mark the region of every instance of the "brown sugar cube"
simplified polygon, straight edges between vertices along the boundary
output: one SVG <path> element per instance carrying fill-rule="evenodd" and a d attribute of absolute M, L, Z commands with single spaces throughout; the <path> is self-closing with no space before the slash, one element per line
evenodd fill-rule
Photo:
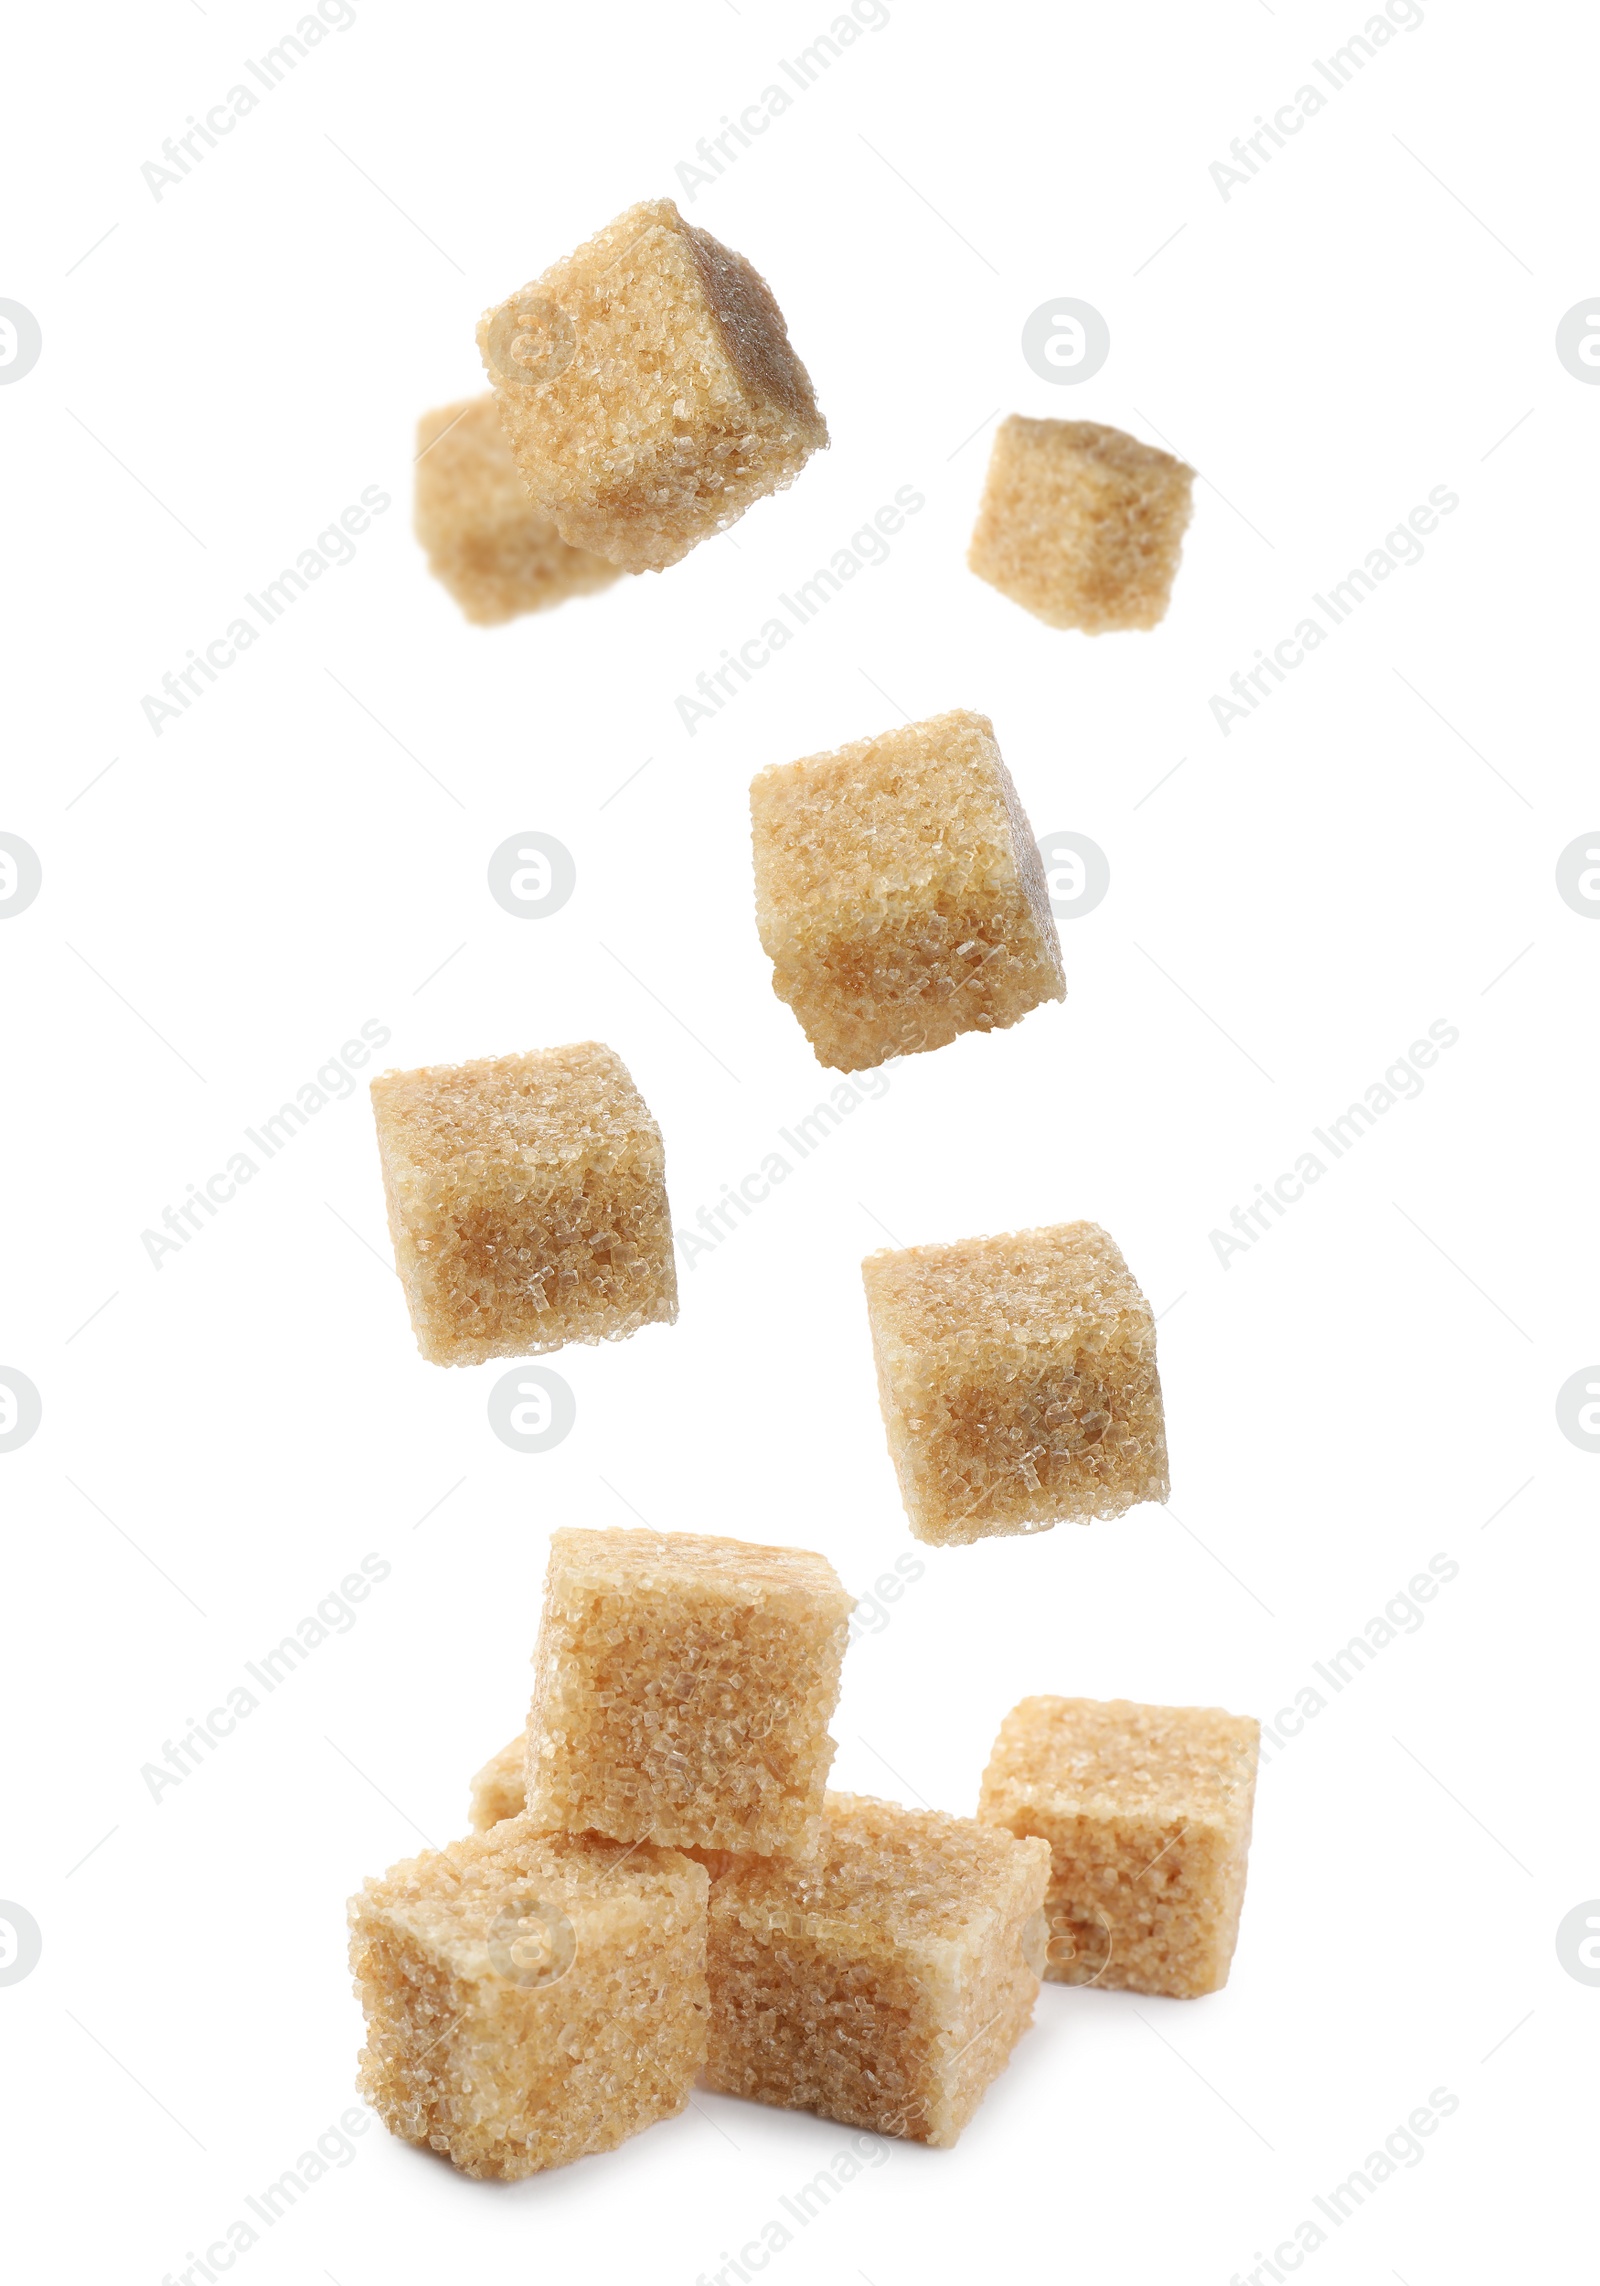
<path fill-rule="evenodd" d="M 944 2146 L 954 2143 L 1030 2021 L 1038 1989 L 1049 1852 L 1041 1841 L 1014 1842 L 973 1821 L 843 1794 L 829 1794 L 822 1848 L 814 1861 L 739 1858 L 720 1870 L 712 1884 L 708 1949 L 712 2018 L 706 2071 L 712 2088 L 767 2103 L 812 2111 L 856 2127 Z"/>
<path fill-rule="evenodd" d="M 1168 1498 L 1167 1452 L 1152 1312 L 1113 1240 L 1098 1225 L 1083 1222 L 876 1253 L 862 1263 L 882 1411 L 903 1500 L 915 1538 L 944 1545 L 1120 1514 L 1137 1503 Z"/>
<path fill-rule="evenodd" d="M 761 773 L 750 787 L 758 926 L 778 997 L 793 1008 L 821 1064 L 847 1071 L 866 1069 L 897 1055 L 935 1049 L 965 1033 L 1007 1027 L 1043 1001 L 1065 998 L 1065 980 L 1042 860 L 987 717 L 960 710 Z"/>
<path fill-rule="evenodd" d="M 978 1817 L 1017 1836 L 1038 1837 L 1050 1844 L 1048 1979 L 1190 1998 L 1215 1991 L 1227 1982 L 1244 1896 L 1259 1742 L 1259 1723 L 1218 1710 L 1036 1696 L 1021 1702 L 1004 1720 L 982 1783 Z"/>
<path fill-rule="evenodd" d="M 641 202 L 482 318 L 477 340 L 526 489 L 567 541 L 630 571 L 662 570 L 735 521 L 760 498 L 788 485 L 828 436 L 805 369 L 789 344 L 782 315 L 765 281 L 747 261 L 683 219 L 671 199 Z"/>
<path fill-rule="evenodd" d="M 816 1844 L 834 1743 L 826 1728 L 837 1701 L 852 1600 L 821 1555 L 718 1538 L 640 1530 L 557 1529 L 552 1535 L 529 1727 L 527 1811 L 541 1826 L 600 1831 L 619 1840 L 802 1855 Z"/>
<path fill-rule="evenodd" d="M 708 2012 L 705 1973 L 707 1872 L 677 1852 L 624 1848 L 594 1837 L 541 1833 L 523 1817 L 400 1863 L 350 1901 L 351 1963 L 367 2024 L 358 2089 L 396 2136 L 435 2148 L 471 2177 L 518 2178 L 614 2147 L 632 2133 L 683 2111 L 704 2058 Z"/>
<path fill-rule="evenodd" d="M 567 543 L 527 494 L 501 424 L 492 393 L 440 407 L 422 416 L 417 431 L 414 527 L 432 571 L 472 623 L 491 626 L 610 584 L 620 576 L 617 566 Z"/>
<path fill-rule="evenodd" d="M 620 1059 L 605 1045 L 589 1043 L 383 1075 L 371 1083 L 390 1230 L 418 1347 L 429 1362 L 454 1366 L 547 1352 L 567 1343 L 622 1339 L 647 1324 L 673 1322 L 678 1308 L 661 1134 Z"/>
<path fill-rule="evenodd" d="M 469 1822 L 474 1832 L 484 1832 L 505 1819 L 523 1814 L 526 1804 L 526 1734 L 521 1732 L 486 1762 L 472 1778 L 469 1796 Z"/>
<path fill-rule="evenodd" d="M 969 569 L 1051 626 L 1095 633 L 1155 627 L 1165 615 L 1192 506 L 1193 469 L 1174 457 L 1103 424 L 1010 416 L 998 429 L 968 557 Z"/>
<path fill-rule="evenodd" d="M 829 1793 L 819 1851 L 807 1860 L 690 1848 L 711 1877 L 708 1970 L 711 1999 L 708 2083 L 733 2093 L 931 2142 L 953 2141 L 1030 2018 L 1047 1936 L 1040 1906 L 1049 1854 L 1042 1842 L 996 1853 L 975 1822 Z M 473 1781 L 473 1823 L 485 1827 L 522 1812 L 526 1739 L 519 1735 Z"/>

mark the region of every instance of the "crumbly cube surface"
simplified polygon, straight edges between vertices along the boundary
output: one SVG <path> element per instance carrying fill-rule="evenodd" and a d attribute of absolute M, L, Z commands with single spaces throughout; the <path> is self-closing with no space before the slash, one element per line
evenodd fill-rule
<path fill-rule="evenodd" d="M 1066 996 L 1061 954 L 1039 851 L 986 716 L 959 710 L 761 773 L 750 787 L 758 929 L 778 997 L 792 1007 L 821 1063 L 850 1072 L 898 1055 L 934 1049 L 964 1033 L 1008 1027 L 1041 1002 Z"/>
<path fill-rule="evenodd" d="M 472 1778 L 469 1796 L 469 1822 L 474 1832 L 484 1832 L 505 1819 L 523 1814 L 526 1804 L 526 1734 L 522 1731 L 486 1762 Z"/>
<path fill-rule="evenodd" d="M 469 1819 L 475 1831 L 485 1831 L 505 1819 L 525 1814 L 529 1732 L 523 1730 L 503 1748 L 473 1777 L 469 1799 Z M 731 1865 L 744 1862 L 744 1853 L 684 1844 L 683 1854 L 706 1868 L 713 1882 Z"/>
<path fill-rule="evenodd" d="M 516 2178 L 614 2147 L 628 2136 L 683 2109 L 704 2059 L 708 2011 L 705 1972 L 707 1872 L 678 1853 L 624 1849 L 595 1837 L 541 1833 L 523 1817 L 396 1865 L 350 1901 L 351 1962 L 367 2025 L 357 2086 L 394 2134 L 438 2151 L 471 2176 Z"/>
<path fill-rule="evenodd" d="M 829 1794 L 822 1849 L 812 1862 L 741 1858 L 720 1869 L 712 1881 L 708 1962 L 712 2015 L 706 2079 L 713 2088 L 771 2104 L 806 2109 L 858 2127 L 942 2146 L 954 2143 L 1030 2020 L 1038 1988 L 1049 1851 L 1035 1840 L 996 1849 L 997 1830 L 976 1822 L 850 1795 Z"/>
<path fill-rule="evenodd" d="M 980 1823 L 829 1793 L 817 1850 L 807 1860 L 692 1847 L 686 1851 L 709 1875 L 709 2084 L 760 2101 L 816 2111 L 848 2123 L 936 2142 L 953 2142 L 1030 2019 L 1048 1934 L 1041 1910 L 1049 1855 L 1042 1841 L 996 1853 Z M 473 1787 L 473 1823 L 486 1826 L 523 1811 L 526 1738 L 519 1735 L 479 1773 Z"/>
<path fill-rule="evenodd" d="M 1010 416 L 998 429 L 967 561 L 974 572 L 1049 625 L 1091 633 L 1154 628 L 1165 615 L 1192 506 L 1193 470 L 1170 454 L 1102 424 Z"/>
<path fill-rule="evenodd" d="M 826 1728 L 837 1702 L 852 1599 L 821 1555 L 719 1538 L 638 1530 L 557 1529 L 552 1536 L 528 1730 L 527 1809 L 538 1822 L 635 1841 L 774 1853 L 804 1853 L 816 1845 L 834 1744 Z"/>
<path fill-rule="evenodd" d="M 381 1075 L 371 1087 L 395 1261 L 421 1354 L 438 1365 L 463 1365 L 627 1337 L 644 1325 L 676 1319 L 677 1291 L 661 1134 L 621 1061 L 609 1047 L 592 1043 Z"/>
<path fill-rule="evenodd" d="M 682 218 L 671 199 L 638 204 L 481 319 L 477 339 L 526 488 L 567 540 L 629 571 L 662 570 L 743 515 L 758 499 L 789 484 L 828 437 L 806 370 L 790 345 L 781 312 L 762 276 L 746 260 Z"/>
<path fill-rule="evenodd" d="M 527 493 L 506 438 L 492 392 L 427 412 L 418 423 L 414 525 L 432 571 L 471 623 L 492 626 L 610 584 L 620 576 L 617 566 L 567 543 Z"/>
<path fill-rule="evenodd" d="M 882 1411 L 905 1508 L 917 1539 L 948 1544 L 1119 1515 L 1140 1501 L 1165 1501 L 1169 1491 L 1165 1429 L 1152 1312 L 1112 1238 L 1093 1223 L 1079 1222 L 1007 1235 L 878 1252 L 862 1263 Z"/>
<path fill-rule="evenodd" d="M 978 1816 L 1016 1835 L 1041 1838 L 1050 1844 L 1048 1979 L 1191 1998 L 1218 1990 L 1227 1982 L 1244 1897 L 1259 1743 L 1259 1723 L 1215 1710 L 1037 1696 L 1023 1701 L 1004 1720 L 982 1783 Z"/>

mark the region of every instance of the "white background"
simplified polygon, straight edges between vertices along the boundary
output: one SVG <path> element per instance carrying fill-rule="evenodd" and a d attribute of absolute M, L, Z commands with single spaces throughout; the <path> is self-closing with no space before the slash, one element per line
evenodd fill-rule
<path fill-rule="evenodd" d="M 675 169 L 828 24 L 826 4 L 441 11 L 369 1 L 159 200 L 139 171 L 293 25 L 293 6 L 162 3 L 33 13 L 12 27 L 4 293 L 37 314 L 44 354 L 1 398 L 10 674 L 1 825 L 39 852 L 44 889 L 0 934 L 9 1092 L 0 1358 L 41 1390 L 43 1427 L 0 1461 L 6 1594 L 3 1895 L 41 1925 L 39 1967 L 0 1991 L 7 2230 L 27 2277 L 175 2278 L 356 2099 L 342 1901 L 368 1872 L 464 1830 L 468 1775 L 520 1725 L 548 1530 L 634 1521 L 819 1547 L 859 1592 L 911 1547 L 878 1422 L 857 1263 L 870 1248 L 1092 1216 L 1116 1235 L 1160 1316 L 1175 1508 L 942 1552 L 847 1664 L 837 1781 L 968 1813 L 999 1717 L 1024 1692 L 1120 1695 L 1274 1715 L 1438 1553 L 1458 1576 L 1262 1773 L 1241 1947 L 1225 1993 L 1193 2004 L 1057 1989 L 955 2152 L 895 2145 L 772 2263 L 775 2279 L 1197 2281 L 1243 2276 L 1438 2087 L 1458 2109 L 1307 2263 L 1319 2286 L 1557 2275 L 1592 2162 L 1594 1992 L 1562 1970 L 1555 1927 L 1600 1887 L 1591 1794 L 1596 1458 L 1557 1429 L 1556 1389 L 1595 1358 L 1594 925 L 1556 895 L 1557 855 L 1594 826 L 1592 391 L 1556 360 L 1556 322 L 1600 286 L 1593 240 L 1592 24 L 1436 0 L 1227 200 L 1207 171 L 1362 24 L 1359 3 L 968 10 L 889 0 L 888 15 L 691 203 Z M 744 787 L 756 768 L 958 705 L 989 712 L 1036 829 L 1093 836 L 1112 868 L 1105 903 L 1062 929 L 1071 995 L 1006 1032 L 912 1059 L 684 1282 L 679 1325 L 553 1361 L 577 1395 L 573 1434 L 537 1458 L 495 1441 L 484 1408 L 500 1367 L 442 1372 L 418 1361 L 391 1269 L 365 1091 L 334 1104 L 158 1270 L 140 1238 L 371 1018 L 400 1066 L 596 1037 L 621 1052 L 663 1128 L 681 1227 L 832 1087 L 770 987 L 753 929 Z M 408 531 L 415 417 L 477 387 L 476 315 L 639 197 L 670 194 L 769 276 L 834 434 L 799 482 L 677 568 L 489 633 L 465 626 Z M 621 2151 L 512 2188 L 471 2183 L 376 2126 L 236 2266 L 242 2279 L 395 2286 L 439 2278 L 709 2279 L 847 2139 L 833 2124 L 705 2096 Z M 1171 615 L 1157 633 L 1090 640 L 1045 629 L 963 568 L 993 414 L 1104 419 L 1175 446 L 1203 472 Z M 674 702 L 905 485 L 927 501 L 892 547 L 692 739 Z M 154 1802 L 140 1771 L 372 1551 L 391 1576 L 200 1769 Z M 159 739 L 140 704 L 370 485 L 390 512 Z M 1208 703 L 1440 485 L 1460 507 L 1266 703 L 1224 738 Z M 1224 1267 L 1209 1236 L 1441 1018 L 1460 1040 L 1281 1221 Z M 1081 388 L 1037 379 L 1019 352 L 1027 314 L 1066 293 L 1105 313 L 1112 355 Z M 557 917 L 512 919 L 486 893 L 488 853 L 531 829 L 568 845 L 579 886 Z"/>

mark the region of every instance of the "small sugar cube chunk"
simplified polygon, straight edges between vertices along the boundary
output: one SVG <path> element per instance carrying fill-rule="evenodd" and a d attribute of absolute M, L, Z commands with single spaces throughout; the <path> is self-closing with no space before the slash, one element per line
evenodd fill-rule
<path fill-rule="evenodd" d="M 492 1831 L 397 1864 L 350 1901 L 351 1963 L 367 2026 L 358 2089 L 396 2136 L 434 2148 L 471 2177 L 517 2178 L 616 2146 L 628 2136 L 683 2109 L 704 2059 L 708 2013 L 705 1967 L 707 1873 L 678 1852 L 623 1848 L 595 1837 L 540 1833 L 526 1818 L 513 1818 Z"/>
<path fill-rule="evenodd" d="M 677 1288 L 660 1132 L 618 1056 L 603 1044 L 591 1043 L 382 1075 L 371 1084 L 390 1229 L 418 1348 L 431 1363 L 456 1366 L 551 1351 L 567 1343 L 622 1339 L 647 1324 L 676 1319 Z"/>
<path fill-rule="evenodd" d="M 826 1728 L 836 1704 L 852 1602 L 826 1559 L 808 1552 L 709 1537 L 638 1530 L 557 1529 L 552 1536 L 528 1730 L 527 1812 L 539 1823 L 670 1845 L 799 1854 L 815 1847 L 834 1744 Z"/>
<path fill-rule="evenodd" d="M 855 2127 L 940 2145 L 953 2145 L 1032 2017 L 1044 1944 L 1042 1913 L 1050 1854 L 1041 1841 L 1012 1842 L 989 1825 L 859 1797 L 830 1793 L 821 1850 L 813 1861 L 739 1858 L 718 1869 L 711 1886 L 708 1969 L 712 2013 L 706 2079 L 713 2088 L 766 2103 L 813 2111 Z"/>
<path fill-rule="evenodd" d="M 485 1832 L 502 1820 L 522 1814 L 526 1805 L 526 1771 L 527 1749 L 525 1733 L 521 1732 L 486 1762 L 472 1778 L 469 1796 L 469 1822 L 474 1832 Z"/>
<path fill-rule="evenodd" d="M 1225 1985 L 1236 1942 L 1245 1886 L 1259 1743 L 1259 1723 L 1218 1710 L 1037 1696 L 1020 1702 L 1004 1720 L 982 1783 L 978 1817 L 1017 1836 L 1044 1839 L 1051 1850 L 1046 1976 L 1053 1981 L 1120 1988 L 1169 1997 L 1195 1997 Z"/>
<path fill-rule="evenodd" d="M 1010 416 L 997 431 L 968 559 L 972 571 L 1051 626 L 1095 633 L 1155 627 L 1165 615 L 1192 506 L 1193 469 L 1171 455 L 1103 424 Z"/>
<path fill-rule="evenodd" d="M 793 1008 L 821 1064 L 847 1071 L 866 1069 L 900 1054 L 936 1049 L 964 1033 L 1010 1026 L 1041 1002 L 1066 996 L 1061 954 L 1039 851 L 986 716 L 959 710 L 763 772 L 750 787 L 758 925 L 777 996 Z"/>
<path fill-rule="evenodd" d="M 1081 1222 L 1007 1235 L 878 1252 L 862 1263 L 881 1405 L 904 1506 L 917 1539 L 948 1544 L 1119 1515 L 1137 1503 L 1168 1498 L 1167 1452 L 1152 1312 L 1113 1240 L 1095 1224 Z"/>
<path fill-rule="evenodd" d="M 549 518 L 532 502 L 519 474 L 491 393 L 440 407 L 424 415 L 417 426 L 414 530 L 427 554 L 429 567 L 472 623 L 491 626 L 612 583 L 620 576 L 618 567 L 564 541 Z"/>
<path fill-rule="evenodd" d="M 783 317 L 765 281 L 746 260 L 682 218 L 671 199 L 639 204 L 483 317 L 478 330 L 479 346 L 525 486 L 565 539 L 629 571 L 662 570 L 738 519 L 756 500 L 791 483 L 811 454 L 829 440 L 806 370 L 790 346 Z"/>

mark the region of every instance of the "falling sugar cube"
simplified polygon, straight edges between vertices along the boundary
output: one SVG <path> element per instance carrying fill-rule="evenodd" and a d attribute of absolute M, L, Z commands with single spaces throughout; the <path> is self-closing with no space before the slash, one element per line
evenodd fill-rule
<path fill-rule="evenodd" d="M 1165 1502 L 1169 1491 L 1165 1429 L 1152 1312 L 1115 1243 L 1095 1224 L 1080 1222 L 1007 1235 L 877 1252 L 862 1263 L 881 1406 L 905 1510 L 917 1539 L 948 1544 L 1119 1515 L 1141 1501 Z"/>
<path fill-rule="evenodd" d="M 629 571 L 663 570 L 735 522 L 759 499 L 788 485 L 829 437 L 806 371 L 790 344 L 782 315 L 764 279 L 747 260 L 683 219 L 671 199 L 639 203 L 534 281 L 485 314 L 478 328 L 479 346 L 525 486 L 565 540 Z"/>
<path fill-rule="evenodd" d="M 1052 627 L 1095 633 L 1155 628 L 1166 612 L 1191 509 L 1194 471 L 1173 456 L 1103 424 L 1010 416 L 997 431 L 967 563 L 973 572 Z"/>
<path fill-rule="evenodd" d="M 417 429 L 414 526 L 433 573 L 473 624 L 499 624 L 613 583 L 620 575 L 617 566 L 565 542 L 548 517 L 533 504 L 519 474 L 492 394 L 440 407 L 422 417 Z"/>
<path fill-rule="evenodd" d="M 869 1068 L 895 1056 L 938 1048 L 964 1033 L 1009 1027 L 1041 1002 L 1065 998 L 1065 980 L 1042 860 L 987 717 L 961 710 L 760 773 L 750 787 L 758 933 L 773 967 L 774 990 L 795 1012 L 820 1063 L 849 1072 Z"/>
<path fill-rule="evenodd" d="M 381 1075 L 371 1088 L 395 1261 L 422 1356 L 437 1365 L 463 1365 L 627 1337 L 643 1326 L 676 1319 L 677 1294 L 661 1134 L 620 1059 L 604 1045 L 591 1043 Z"/>

